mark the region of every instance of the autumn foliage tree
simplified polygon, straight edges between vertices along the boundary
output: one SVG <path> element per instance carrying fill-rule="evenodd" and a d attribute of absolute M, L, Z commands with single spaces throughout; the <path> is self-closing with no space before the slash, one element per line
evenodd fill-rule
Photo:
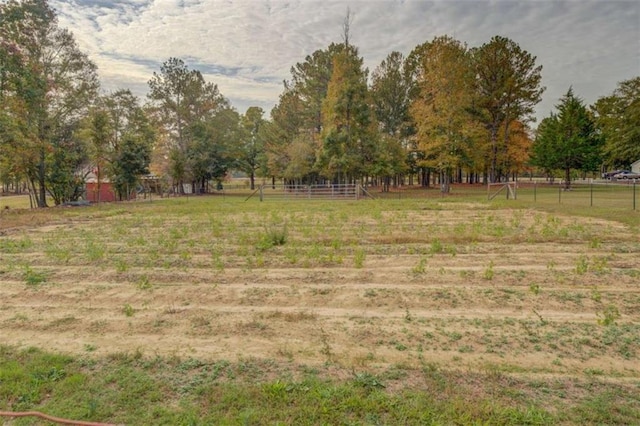
<path fill-rule="evenodd" d="M 536 65 L 536 57 L 524 50 L 512 40 L 501 36 L 495 36 L 487 43 L 472 51 L 474 65 L 476 92 L 474 107 L 476 118 L 485 128 L 488 133 L 488 141 L 485 151 L 487 160 L 486 169 L 490 182 L 497 182 L 504 174 L 507 148 L 512 123 L 516 121 L 526 123 L 532 119 L 535 105 L 540 102 L 542 93 L 546 89 L 541 86 L 541 76 L 542 66 Z"/>
<path fill-rule="evenodd" d="M 421 61 L 418 76 L 419 94 L 411 103 L 411 112 L 417 131 L 418 148 L 425 154 L 423 163 L 442 174 L 443 192 L 449 192 L 449 182 L 454 169 L 464 166 L 470 166 L 470 158 L 474 143 L 474 138 L 478 137 L 478 127 L 470 113 L 473 100 L 473 71 L 467 48 L 462 43 L 446 36 L 437 38 L 421 47 Z"/>
<path fill-rule="evenodd" d="M 96 95 L 99 84 L 95 65 L 79 49 L 71 32 L 58 26 L 56 14 L 45 0 L 11 1 L 0 4 L 0 58 L 3 62 L 0 68 L 8 70 L 2 74 L 2 97 L 11 100 L 4 106 L 12 109 L 8 114 L 6 109 L 4 115 L 14 124 L 19 124 L 7 143 L 18 156 L 21 165 L 20 172 L 24 173 L 35 193 L 34 201 L 38 207 L 47 207 L 47 193 L 53 195 L 56 204 L 75 198 L 78 194 L 76 172 L 84 160 L 84 154 L 73 134 Z"/>

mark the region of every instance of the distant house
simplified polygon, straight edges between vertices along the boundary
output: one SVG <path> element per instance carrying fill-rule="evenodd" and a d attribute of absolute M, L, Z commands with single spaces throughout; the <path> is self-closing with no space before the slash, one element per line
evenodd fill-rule
<path fill-rule="evenodd" d="M 638 160 L 631 164 L 631 171 L 635 173 L 640 173 L 640 160 Z"/>

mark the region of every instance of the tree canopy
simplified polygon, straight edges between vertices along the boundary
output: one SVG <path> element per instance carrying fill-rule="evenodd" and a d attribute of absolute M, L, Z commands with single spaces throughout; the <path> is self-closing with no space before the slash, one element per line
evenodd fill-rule
<path fill-rule="evenodd" d="M 98 182 L 109 179 L 123 198 L 140 177 L 151 170 L 171 180 L 174 191 L 206 191 L 210 180 L 222 181 L 231 170 L 245 173 L 253 189 L 257 177 L 294 183 L 358 182 L 381 184 L 384 190 L 418 176 L 423 186 L 437 180 L 446 191 L 452 181 L 493 182 L 536 170 L 551 177 L 561 170 L 568 185 L 573 173 L 591 173 L 606 167 L 626 167 L 640 158 L 640 76 L 619 83 L 615 91 L 588 107 L 570 88 L 553 113 L 533 129 L 533 112 L 543 93 L 541 64 L 513 40 L 497 35 L 477 48 L 445 35 L 416 46 L 407 56 L 394 50 L 370 74 L 350 34 L 350 12 L 343 23 L 343 40 L 313 52 L 292 67 L 277 103 L 269 112 L 255 105 L 240 113 L 201 72 L 177 57 L 168 58 L 150 78 L 145 105 L 126 87 L 108 94 L 100 93 L 96 67 L 79 48 L 71 32 L 58 26 L 57 16 L 46 0 L 10 0 L 0 3 L 0 181 L 27 183 L 35 206 L 45 207 L 49 199 L 58 204 L 82 197 L 85 177 L 94 172 Z"/>

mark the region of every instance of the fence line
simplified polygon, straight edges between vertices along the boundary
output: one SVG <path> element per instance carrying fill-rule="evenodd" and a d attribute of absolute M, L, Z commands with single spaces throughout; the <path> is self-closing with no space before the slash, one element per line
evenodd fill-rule
<path fill-rule="evenodd" d="M 558 183 L 518 182 L 518 199 L 525 201 L 531 200 L 535 203 L 550 203 L 592 207 L 596 206 L 607 207 L 627 207 L 633 210 L 638 210 L 639 193 L 638 183 L 634 181 L 618 182 L 589 181 L 591 182 L 572 182 L 570 188 L 566 189 L 563 182 Z"/>
<path fill-rule="evenodd" d="M 341 184 L 319 185 L 293 185 L 278 184 L 274 185 L 262 185 L 247 198 L 248 199 L 256 195 L 259 196 L 260 201 L 269 200 L 302 200 L 306 199 L 313 200 L 357 200 L 363 197 L 373 197 L 360 184 Z"/>

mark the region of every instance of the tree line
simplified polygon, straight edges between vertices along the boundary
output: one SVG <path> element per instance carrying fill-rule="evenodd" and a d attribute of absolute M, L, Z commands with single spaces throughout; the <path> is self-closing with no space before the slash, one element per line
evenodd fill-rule
<path fill-rule="evenodd" d="M 211 82 L 178 58 L 170 58 L 150 77 L 148 94 L 144 102 L 125 88 L 106 94 L 101 92 L 95 64 L 79 48 L 71 32 L 59 26 L 56 14 L 46 0 L 10 0 L 0 4 L 0 179 L 4 185 L 27 186 L 35 206 L 46 207 L 49 199 L 57 204 L 80 199 L 88 175 L 92 174 L 99 183 L 108 179 L 123 199 L 141 176 L 153 172 L 168 179 L 179 192 L 188 184 L 194 192 L 208 191 L 209 182 L 221 182 L 230 171 L 243 171 L 254 188 L 256 177 L 301 184 L 371 182 L 387 190 L 390 186 L 406 183 L 428 186 L 436 182 L 447 192 L 451 182 L 496 182 L 535 169 L 551 176 L 562 170 L 568 182 L 572 172 L 593 172 L 605 166 L 623 166 L 640 158 L 639 101 L 640 77 L 620 83 L 615 92 L 588 108 L 570 88 L 553 113 L 532 130 L 533 112 L 542 97 L 541 70 L 534 57 L 509 38 L 496 36 L 478 48 L 444 35 L 415 47 L 406 58 L 401 52 L 391 52 L 370 75 L 357 48 L 350 41 L 349 12 L 343 24 L 343 40 L 316 51 L 294 66 L 268 119 L 260 107 L 251 107 L 241 115 Z"/>

